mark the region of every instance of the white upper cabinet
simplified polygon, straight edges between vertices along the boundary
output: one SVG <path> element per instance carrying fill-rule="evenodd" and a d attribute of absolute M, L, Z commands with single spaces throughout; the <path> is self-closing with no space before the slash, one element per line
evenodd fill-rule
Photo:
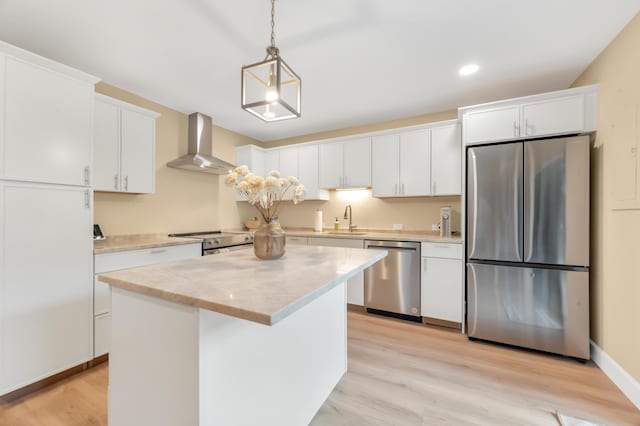
<path fill-rule="evenodd" d="M 121 116 L 121 159 L 122 187 L 123 192 L 140 193 L 154 193 L 155 169 L 155 117 L 139 112 L 126 109 L 122 109 Z"/>
<path fill-rule="evenodd" d="M 372 196 L 377 197 L 410 197 L 440 195 L 459 195 L 461 191 L 461 157 L 462 153 L 459 126 L 457 122 L 451 121 L 432 123 L 426 128 L 372 137 Z"/>
<path fill-rule="evenodd" d="M 377 197 L 430 196 L 430 129 L 425 130 L 376 136 L 372 137 L 372 196 Z"/>
<path fill-rule="evenodd" d="M 470 112 L 464 116 L 464 126 L 465 144 L 478 143 L 514 139 L 519 137 L 520 110 L 518 106 L 511 106 L 507 107 L 502 107 L 480 111 Z"/>
<path fill-rule="evenodd" d="M 584 127 L 584 94 L 562 98 L 524 104 L 522 108 L 524 123 L 522 130 L 522 136 L 530 137 L 534 137 L 538 135 L 550 135 L 566 132 L 570 133 L 583 131 Z"/>
<path fill-rule="evenodd" d="M 0 124 L 0 178 L 47 183 L 86 186 L 90 186 L 92 149 L 93 103 L 94 85 L 97 79 L 67 67 L 0 42 Z"/>
<path fill-rule="evenodd" d="M 597 85 L 592 85 L 520 98 L 461 108 L 459 114 L 463 124 L 463 138 L 464 144 L 473 144 L 571 134 L 588 133 L 596 130 L 596 109 Z"/>
<path fill-rule="evenodd" d="M 155 121 L 159 114 L 97 93 L 95 102 L 94 151 L 94 189 L 98 191 L 140 193 L 153 193 L 155 178 Z"/>
<path fill-rule="evenodd" d="M 328 191 L 319 189 L 318 182 L 318 145 L 303 144 L 284 148 L 263 149 L 254 145 L 241 146 L 236 148 L 236 165 L 247 165 L 253 173 L 263 176 L 272 170 L 279 170 L 282 177 L 296 176 L 306 189 L 305 200 L 329 200 Z M 246 201 L 246 197 L 239 194 L 235 197 L 237 201 Z M 286 195 L 285 199 L 291 199 L 294 191 L 290 189 Z"/>
<path fill-rule="evenodd" d="M 400 167 L 399 153 L 400 137 L 396 134 L 374 136 L 372 139 L 372 195 L 375 197 L 392 197 L 399 196 L 399 165 Z"/>
<path fill-rule="evenodd" d="M 321 188 L 348 188 L 371 187 L 371 137 L 364 137 L 337 142 L 333 142 L 324 144 L 319 144 L 319 183 Z"/>
<path fill-rule="evenodd" d="M 399 185 L 400 195 L 405 196 L 422 196 L 431 194 L 431 151 L 430 130 L 423 130 L 415 132 L 400 133 L 400 176 Z"/>
<path fill-rule="evenodd" d="M 329 194 L 327 190 L 320 189 L 318 181 L 319 176 L 318 173 L 318 153 L 319 149 L 318 145 L 303 145 L 298 148 L 298 174 L 296 175 L 302 184 L 305 185 L 306 193 L 305 199 L 310 200 L 329 200 Z"/>
<path fill-rule="evenodd" d="M 343 146 L 342 142 L 319 144 L 319 184 L 321 188 L 339 188 L 343 187 L 342 183 L 344 178 L 343 173 Z"/>
<path fill-rule="evenodd" d="M 460 131 L 460 127 L 458 123 L 450 125 L 432 128 L 431 133 L 431 175 L 432 195 L 461 195 L 461 185 L 462 171 L 461 167 L 462 153 Z"/>

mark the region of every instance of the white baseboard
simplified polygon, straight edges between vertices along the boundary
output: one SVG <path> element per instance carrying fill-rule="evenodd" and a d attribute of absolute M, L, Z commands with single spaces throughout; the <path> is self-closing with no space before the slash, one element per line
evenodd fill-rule
<path fill-rule="evenodd" d="M 591 358 L 605 374 L 625 395 L 639 410 L 640 408 L 640 383 L 626 371 L 612 358 L 597 345 L 592 341 L 590 341 L 591 351 Z"/>

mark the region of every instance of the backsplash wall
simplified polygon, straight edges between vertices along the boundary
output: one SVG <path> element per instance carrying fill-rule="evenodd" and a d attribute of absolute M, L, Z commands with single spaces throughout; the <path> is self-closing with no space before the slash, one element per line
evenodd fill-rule
<path fill-rule="evenodd" d="M 343 195 L 335 191 L 330 191 L 330 201 L 306 201 L 295 206 L 289 202 L 281 209 L 280 222 L 283 227 L 296 227 L 313 228 L 316 209 L 323 210 L 323 227 L 332 229 L 336 216 L 340 221 L 341 229 L 346 229 L 348 225 L 348 220 L 343 219 L 346 204 L 352 204 L 353 221 L 359 228 L 372 229 L 393 229 L 393 224 L 403 224 L 405 230 L 420 231 L 431 230 L 431 224 L 439 222 L 440 208 L 444 206 L 452 206 L 452 231 L 460 231 L 460 218 L 461 200 L 459 196 L 445 197 L 401 198 L 388 199 L 371 197 L 371 192 L 367 191 L 366 198 L 358 200 L 348 200 L 342 199 Z M 257 209 L 245 202 L 238 202 L 238 211 L 243 221 L 252 218 L 257 215 Z"/>

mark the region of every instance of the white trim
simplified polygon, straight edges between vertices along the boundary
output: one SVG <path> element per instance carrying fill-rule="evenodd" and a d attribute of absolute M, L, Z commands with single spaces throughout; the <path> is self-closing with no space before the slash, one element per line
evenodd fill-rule
<path fill-rule="evenodd" d="M 591 352 L 591 358 L 594 362 L 605 374 L 623 393 L 639 410 L 640 408 L 640 383 L 626 371 L 609 355 L 599 347 L 596 343 L 590 340 Z"/>

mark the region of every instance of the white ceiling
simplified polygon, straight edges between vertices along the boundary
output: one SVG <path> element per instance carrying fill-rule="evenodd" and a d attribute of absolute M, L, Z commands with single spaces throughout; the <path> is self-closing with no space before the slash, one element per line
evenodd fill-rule
<path fill-rule="evenodd" d="M 269 39 L 269 0 L 0 0 L 0 39 L 101 77 L 104 81 L 188 114 L 197 110 L 212 116 L 218 125 L 263 141 L 445 110 L 460 106 L 568 87 L 583 70 L 640 9 L 640 0 L 364 0 L 277 0 L 276 5 L 276 42 L 285 61 L 301 76 L 303 85 L 302 118 L 266 124 L 240 109 L 240 67 L 263 59 Z M 456 73 L 462 65 L 475 61 L 482 67 L 476 75 L 463 78 Z"/>

